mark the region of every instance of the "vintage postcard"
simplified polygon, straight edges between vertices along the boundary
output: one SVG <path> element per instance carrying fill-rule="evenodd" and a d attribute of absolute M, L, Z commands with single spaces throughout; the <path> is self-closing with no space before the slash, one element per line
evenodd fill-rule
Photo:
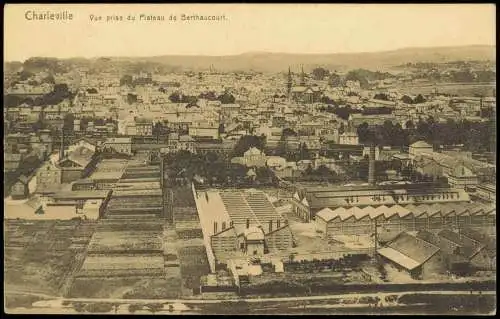
<path fill-rule="evenodd" d="M 82 4 L 7 4 L 4 8 L 4 312 L 10 314 L 244 314 L 329 315 L 446 314 L 471 315 L 496 313 L 496 57 L 495 5 L 485 4 Z"/>

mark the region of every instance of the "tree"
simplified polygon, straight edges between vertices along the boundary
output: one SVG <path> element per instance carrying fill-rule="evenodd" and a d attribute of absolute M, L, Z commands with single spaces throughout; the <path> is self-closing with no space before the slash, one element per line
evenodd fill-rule
<path fill-rule="evenodd" d="M 370 138 L 371 133 L 369 127 L 369 125 L 365 122 L 362 123 L 362 124 L 358 126 L 357 131 L 358 136 L 361 143 L 366 143 L 370 142 L 371 136 Z"/>
<path fill-rule="evenodd" d="M 297 133 L 291 128 L 284 128 L 282 132 L 282 136 L 288 137 L 289 136 L 297 136 Z"/>
<path fill-rule="evenodd" d="M 22 71 L 18 73 L 19 79 L 21 81 L 25 81 L 32 77 L 33 76 L 35 75 L 31 72 L 27 71 L 23 69 Z"/>
<path fill-rule="evenodd" d="M 141 310 L 143 307 L 141 305 L 135 304 L 130 304 L 128 309 L 130 313 L 134 313 L 138 310 Z"/>
<path fill-rule="evenodd" d="M 160 303 L 154 303 L 150 304 L 147 304 L 146 306 L 153 314 L 162 310 L 163 309 L 163 305 Z"/>
<path fill-rule="evenodd" d="M 41 83 L 55 84 L 55 79 L 53 75 L 51 74 L 48 75 L 48 76 L 43 79 Z"/>
<path fill-rule="evenodd" d="M 382 100 L 386 101 L 389 101 L 389 96 L 388 98 L 387 94 L 383 93 L 377 93 L 376 95 L 375 93 L 374 99 Z"/>
<path fill-rule="evenodd" d="M 320 165 L 316 170 L 316 172 L 315 173 L 319 176 L 323 176 L 321 177 L 328 178 L 331 174 L 331 172 L 329 168 L 328 168 L 324 165 Z"/>
<path fill-rule="evenodd" d="M 16 107 L 22 104 L 22 101 L 20 97 L 16 95 L 14 95 L 8 94 L 4 96 L 4 106 L 8 108 L 11 107 Z"/>
<path fill-rule="evenodd" d="M 217 98 L 223 104 L 234 104 L 236 99 L 235 98 L 233 95 L 227 92 L 226 92 Z"/>
<path fill-rule="evenodd" d="M 235 146 L 233 150 L 233 157 L 235 157 L 242 156 L 244 152 L 246 152 L 249 148 L 254 147 L 258 148 L 259 150 L 263 150 L 265 145 L 265 136 L 264 136 L 245 135 L 240 138 Z"/>
<path fill-rule="evenodd" d="M 315 68 L 312 72 L 313 78 L 316 80 L 322 80 L 329 75 L 329 71 L 323 68 L 319 67 L 320 68 Z"/>
<path fill-rule="evenodd" d="M 368 76 L 370 76 L 371 72 L 367 70 L 359 69 L 355 70 L 349 71 L 345 77 L 346 82 L 347 81 L 358 81 L 360 84 L 361 88 L 366 89 L 370 87 L 368 79 Z"/>
<path fill-rule="evenodd" d="M 124 85 L 132 86 L 133 84 L 133 77 L 131 75 L 125 74 L 127 75 L 122 76 L 120 80 L 120 86 L 126 86 Z"/>
<path fill-rule="evenodd" d="M 113 308 L 113 305 L 109 303 L 89 303 L 84 309 L 91 313 L 106 313 L 110 312 Z"/>
<path fill-rule="evenodd" d="M 333 74 L 330 74 L 328 82 L 331 87 L 338 87 L 342 85 L 342 80 L 341 76 L 336 73 L 331 73 Z"/>
<path fill-rule="evenodd" d="M 72 305 L 75 310 L 75 311 L 80 312 L 84 312 L 86 308 L 87 305 L 84 303 L 80 302 L 76 302 L 72 304 Z"/>
<path fill-rule="evenodd" d="M 336 107 L 337 103 L 336 102 L 327 96 L 323 96 L 322 98 L 321 96 L 320 102 L 326 104 L 330 106 L 331 105 L 335 105 Z"/>
<path fill-rule="evenodd" d="M 341 122 L 339 128 L 339 129 L 338 131 L 339 135 L 344 133 L 345 131 L 345 126 L 344 122 Z"/>
<path fill-rule="evenodd" d="M 128 93 L 127 96 L 127 102 L 128 104 L 132 104 L 137 102 L 137 96 L 136 94 Z"/>
<path fill-rule="evenodd" d="M 477 75 L 476 81 L 479 82 L 494 82 L 496 79 L 496 72 L 488 70 L 484 71 L 476 71 L 476 77 Z"/>
<path fill-rule="evenodd" d="M 430 126 L 428 122 L 421 119 L 420 118 L 416 128 L 417 135 L 419 139 L 428 140 L 430 136 Z"/>
<path fill-rule="evenodd" d="M 218 154 L 212 151 L 210 151 L 206 153 L 205 158 L 209 163 L 214 163 L 218 161 L 219 159 L 219 158 Z"/>
<path fill-rule="evenodd" d="M 310 152 L 307 147 L 306 143 L 302 143 L 301 145 L 300 143 L 300 159 L 303 160 L 309 160 L 311 159 L 311 155 Z"/>
<path fill-rule="evenodd" d="M 275 155 L 285 157 L 287 156 L 288 149 L 287 146 L 287 137 L 283 134 L 282 134 L 279 141 L 277 146 L 275 150 Z"/>
<path fill-rule="evenodd" d="M 425 103 L 426 101 L 426 99 L 420 94 L 418 94 L 414 101 L 415 104 Z"/>
<path fill-rule="evenodd" d="M 218 98 L 214 91 L 207 91 L 209 92 L 199 94 L 199 97 L 210 101 L 214 101 L 218 99 Z"/>
<path fill-rule="evenodd" d="M 414 102 L 412 98 L 407 95 L 404 95 L 401 99 L 402 102 L 406 104 L 413 104 Z"/>
<path fill-rule="evenodd" d="M 408 120 L 405 124 L 406 129 L 412 131 L 416 128 L 415 127 L 414 123 L 410 120 Z"/>
<path fill-rule="evenodd" d="M 197 105 L 198 99 L 198 97 L 194 96 L 184 96 L 183 94 L 181 101 L 181 103 L 187 103 L 189 104 L 185 107 L 187 108 L 194 107 L 192 106 L 200 107 Z"/>
<path fill-rule="evenodd" d="M 74 128 L 74 122 L 75 118 L 73 114 L 71 113 L 69 113 L 65 115 L 64 120 L 63 129 L 67 132 L 72 132 Z"/>
<path fill-rule="evenodd" d="M 468 70 L 466 71 L 460 71 L 454 72 L 451 74 L 453 83 L 454 82 L 474 82 L 475 78 L 475 75 L 471 72 Z"/>
<path fill-rule="evenodd" d="M 305 172 L 305 174 L 309 176 L 314 174 L 314 172 L 311 164 L 309 164 L 306 169 Z"/>
<path fill-rule="evenodd" d="M 173 103 L 179 103 L 181 102 L 181 98 L 179 92 L 174 92 L 169 96 L 169 100 Z"/>

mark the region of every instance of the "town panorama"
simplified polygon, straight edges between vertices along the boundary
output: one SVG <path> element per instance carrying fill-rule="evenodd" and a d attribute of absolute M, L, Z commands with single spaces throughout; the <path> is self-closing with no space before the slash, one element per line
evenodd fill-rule
<path fill-rule="evenodd" d="M 496 62 L 489 59 L 447 58 L 361 68 L 311 64 L 305 54 L 276 71 L 261 71 L 253 67 L 227 69 L 224 57 L 209 59 L 206 65 L 174 65 L 169 59 L 127 58 L 62 59 L 33 57 L 21 62 L 4 63 L 4 291 L 7 310 L 61 313 L 291 314 L 414 313 L 491 313 L 495 306 L 496 256 L 496 161 Z M 278 61 L 264 52 L 227 58 L 227 60 L 248 59 Z"/>

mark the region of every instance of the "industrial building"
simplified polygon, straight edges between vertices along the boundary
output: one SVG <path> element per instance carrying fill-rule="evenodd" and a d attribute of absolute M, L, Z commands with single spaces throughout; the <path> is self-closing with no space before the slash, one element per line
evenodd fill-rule
<path fill-rule="evenodd" d="M 362 208 L 370 206 L 375 207 L 384 205 L 387 206 L 417 204 L 454 203 L 465 203 L 470 201 L 469 195 L 465 190 L 452 188 L 436 187 L 431 184 L 402 184 L 400 185 L 359 185 L 355 186 L 321 187 L 297 189 L 291 201 L 293 211 L 298 217 L 307 222 L 313 220 L 318 212 L 325 208 L 335 209 L 342 207 L 347 208 L 354 207 L 358 207 Z"/>
<path fill-rule="evenodd" d="M 445 273 L 446 269 L 444 261 L 444 256 L 440 248 L 424 240 L 405 232 L 399 235 L 385 247 L 377 250 L 378 255 L 384 260 L 391 264 L 399 270 L 408 273 L 414 279 L 429 279 L 438 274 Z"/>
<path fill-rule="evenodd" d="M 479 232 L 469 228 L 465 228 L 454 231 L 447 229 L 436 231 L 421 230 L 415 233 L 411 232 L 401 232 L 376 252 L 385 261 L 401 271 L 405 272 L 414 279 L 430 279 L 434 277 L 450 273 L 462 275 L 466 275 L 476 270 L 485 271 L 494 271 L 496 267 L 496 240 L 489 236 L 483 235 Z"/>
<path fill-rule="evenodd" d="M 361 235 L 374 234 L 377 226 L 392 231 L 433 230 L 451 228 L 471 228 L 493 233 L 496 223 L 496 206 L 489 206 L 476 203 L 442 203 L 440 204 L 416 204 L 385 206 L 352 207 L 348 208 L 340 207 L 335 209 L 325 208 L 317 213 L 315 221 L 317 230 L 321 232 L 325 238 L 329 238 L 340 235 Z"/>
<path fill-rule="evenodd" d="M 287 220 L 280 215 L 263 192 L 254 190 L 246 191 L 198 191 L 195 190 L 195 199 L 207 250 L 213 251 L 217 263 L 224 263 L 233 257 L 258 256 L 291 248 L 293 244 L 293 237 L 290 229 Z"/>

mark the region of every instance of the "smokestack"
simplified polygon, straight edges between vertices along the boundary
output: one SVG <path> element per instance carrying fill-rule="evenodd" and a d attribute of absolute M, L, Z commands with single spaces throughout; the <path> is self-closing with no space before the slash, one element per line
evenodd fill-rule
<path fill-rule="evenodd" d="M 272 228 L 273 223 L 271 219 L 269 222 L 269 232 L 271 232 L 273 228 L 273 226 Z"/>
<path fill-rule="evenodd" d="M 250 226 L 250 221 L 248 218 L 246 221 L 246 228 L 248 229 Z"/>
<path fill-rule="evenodd" d="M 368 179 L 368 183 L 372 185 L 376 184 L 375 183 L 375 149 L 374 145 L 370 145 L 369 156 L 369 164 Z"/>
<path fill-rule="evenodd" d="M 60 148 L 59 161 L 61 161 L 64 157 L 64 129 L 61 129 L 61 143 Z"/>

